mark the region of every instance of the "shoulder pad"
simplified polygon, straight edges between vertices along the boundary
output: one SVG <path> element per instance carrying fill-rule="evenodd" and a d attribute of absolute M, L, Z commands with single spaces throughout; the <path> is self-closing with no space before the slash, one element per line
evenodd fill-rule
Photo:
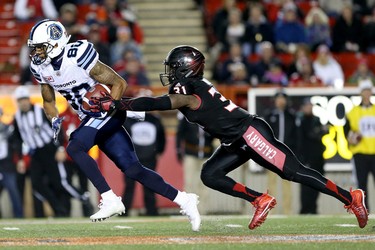
<path fill-rule="evenodd" d="M 67 57 L 75 61 L 78 66 L 81 67 L 86 70 L 94 61 L 94 60 L 98 60 L 98 54 L 94 47 L 92 43 L 91 43 L 86 40 L 79 40 L 74 43 L 69 44 L 68 50 L 66 56 L 67 54 Z"/>

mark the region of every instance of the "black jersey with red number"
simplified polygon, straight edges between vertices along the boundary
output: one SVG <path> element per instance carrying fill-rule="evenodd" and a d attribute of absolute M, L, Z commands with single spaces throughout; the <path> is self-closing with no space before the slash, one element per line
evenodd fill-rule
<path fill-rule="evenodd" d="M 230 143 L 241 137 L 251 122 L 253 118 L 249 113 L 221 95 L 211 83 L 205 79 L 198 79 L 194 81 L 190 80 L 176 83 L 170 86 L 169 90 L 169 94 L 174 94 L 195 95 L 200 99 L 201 103 L 199 107 L 195 110 L 184 107 L 179 109 L 190 122 L 196 123 L 213 136 L 225 143 Z"/>

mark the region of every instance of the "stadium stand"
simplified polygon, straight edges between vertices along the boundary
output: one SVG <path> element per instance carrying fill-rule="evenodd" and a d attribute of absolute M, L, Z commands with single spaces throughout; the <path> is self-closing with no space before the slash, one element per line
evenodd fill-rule
<path fill-rule="evenodd" d="M 25 40 L 33 23 L 25 21 L 19 23 L 15 18 L 13 12 L 13 7 L 16 0 L 1 0 L 0 5 L 0 84 L 20 84 L 19 79 L 19 51 Z M 375 70 L 374 61 L 375 63 L 375 55 L 371 54 L 355 53 L 348 53 L 336 53 L 333 55 L 341 65 L 344 71 L 346 80 L 356 69 L 356 62 L 362 58 L 366 58 L 372 70 Z M 210 31 L 209 24 L 215 13 L 223 5 L 223 0 L 204 0 L 202 7 L 202 21 L 205 27 L 207 46 L 214 40 Z M 96 15 L 97 18 L 103 18 L 103 7 L 97 4 L 88 4 L 87 3 L 77 5 L 80 20 L 87 20 L 92 15 Z M 304 15 L 316 4 L 311 1 L 296 1 L 296 4 Z M 276 15 L 280 7 L 272 3 L 265 3 L 264 6 L 270 16 Z M 278 54 L 278 56 L 285 65 L 289 65 L 293 59 L 290 54 Z M 148 60 L 147 49 L 147 41 L 144 47 L 146 60 L 153 61 L 162 59 L 154 57 L 153 53 Z M 247 7 L 245 0 L 237 0 L 236 4 L 242 11 Z M 249 55 L 249 62 L 257 61 L 258 55 Z M 225 54 L 221 54 L 218 60 L 223 61 L 228 56 Z M 336 20 L 330 16 L 330 22 L 331 28 Z M 151 67 L 151 75 L 156 74 Z M 104 30 L 103 34 L 107 33 Z M 144 22 L 142 19 L 140 23 Z"/>
<path fill-rule="evenodd" d="M 19 27 L 14 17 L 13 8 L 14 0 L 2 0 L 0 3 L 0 84 L 19 84 L 19 78 L 18 74 L 19 70 L 18 63 L 18 54 L 21 46 L 20 39 L 20 33 Z"/>

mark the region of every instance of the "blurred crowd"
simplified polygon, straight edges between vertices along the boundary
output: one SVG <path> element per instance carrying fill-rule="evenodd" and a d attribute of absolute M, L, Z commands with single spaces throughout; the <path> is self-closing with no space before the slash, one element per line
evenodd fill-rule
<path fill-rule="evenodd" d="M 282 86 L 298 86 L 302 85 L 342 87 L 345 83 L 358 84 L 359 80 L 368 79 L 372 81 L 374 76 L 366 55 L 374 54 L 375 1 L 357 0 L 343 1 L 270 0 L 266 1 L 252 0 L 241 1 L 229 0 L 224 0 L 222 5 L 212 14 L 212 18 L 204 20 L 208 36 L 208 44 L 213 63 L 212 67 L 213 79 L 220 84 L 247 84 L 253 86 L 261 83 Z M 351 55 L 355 60 L 350 63 L 358 66 L 352 72 L 345 72 L 345 68 L 338 59 L 340 54 Z"/>
<path fill-rule="evenodd" d="M 210 58 L 205 69 L 211 72 L 210 79 L 219 84 L 256 86 L 260 84 L 283 86 L 328 86 L 341 87 L 345 84 L 357 85 L 360 80 L 373 80 L 374 74 L 369 55 L 375 54 L 375 0 L 335 0 L 331 1 L 289 0 L 235 0 L 207 1 L 195 1 L 198 8 L 202 11 L 203 23 L 207 36 L 207 47 Z M 71 42 L 80 39 L 86 39 L 93 43 L 100 56 L 100 60 L 112 67 L 132 85 L 150 86 L 145 64 L 147 55 L 143 55 L 144 33 L 137 19 L 137 14 L 132 5 L 126 0 L 15 0 L 14 15 L 20 23 L 32 23 L 45 18 L 58 19 L 67 29 L 72 36 Z M 35 84 L 28 69 L 29 61 L 25 35 L 19 59 L 21 70 L 21 84 Z M 355 60 L 349 69 L 343 63 L 346 57 Z M 215 4 L 215 9 L 209 6 Z M 345 57 L 339 55 L 350 55 Z"/>
<path fill-rule="evenodd" d="M 17 0 L 14 9 L 15 15 L 19 22 L 34 23 L 45 18 L 59 20 L 66 28 L 68 33 L 72 35 L 70 42 L 82 39 L 86 39 L 94 45 L 100 56 L 99 57 L 101 61 L 115 69 L 121 76 L 125 78 L 130 86 L 136 85 L 145 86 L 149 86 L 150 82 L 146 74 L 143 54 L 141 49 L 144 39 L 142 30 L 136 19 L 136 16 L 130 4 L 125 0 L 70 0 L 66 1 L 54 0 Z M 25 40 L 20 57 L 21 74 L 21 84 L 34 84 L 29 68 L 29 60 L 28 49 L 26 44 L 27 34 L 25 34 Z"/>

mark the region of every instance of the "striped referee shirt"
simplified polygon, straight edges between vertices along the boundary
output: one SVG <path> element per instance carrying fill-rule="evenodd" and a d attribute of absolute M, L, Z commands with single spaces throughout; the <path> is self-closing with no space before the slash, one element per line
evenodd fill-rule
<path fill-rule="evenodd" d="M 38 148 L 41 148 L 48 144 L 52 142 L 53 135 L 53 131 L 50 123 L 45 114 L 43 109 L 37 105 L 32 105 L 30 110 L 26 112 L 21 112 L 23 111 L 18 110 L 15 115 L 15 129 L 18 130 L 21 137 L 23 141 L 30 149 L 34 150 Z"/>

